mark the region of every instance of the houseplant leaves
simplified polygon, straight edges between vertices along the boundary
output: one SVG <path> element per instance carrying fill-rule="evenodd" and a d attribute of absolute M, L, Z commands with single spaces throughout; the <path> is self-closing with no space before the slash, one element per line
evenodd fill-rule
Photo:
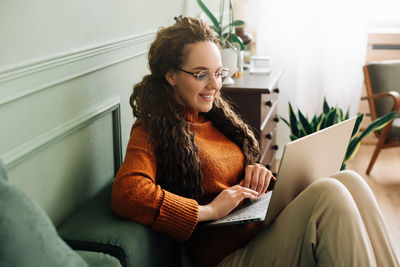
<path fill-rule="evenodd" d="M 349 118 L 349 110 L 347 110 L 345 114 L 342 109 L 338 107 L 330 107 L 325 98 L 324 99 L 322 113 L 318 115 L 314 115 L 310 120 L 298 109 L 296 114 L 290 102 L 288 103 L 289 113 L 289 122 L 281 116 L 279 116 L 290 129 L 290 140 L 293 141 L 304 136 L 333 125 Z M 364 119 L 365 114 L 363 113 L 358 114 L 349 144 L 342 165 L 341 169 L 345 169 L 346 162 L 352 159 L 359 147 L 361 142 L 366 136 L 375 131 L 381 129 L 391 122 L 396 117 L 396 112 L 391 112 L 377 119 L 368 125 L 368 127 L 360 133 L 361 125 Z"/>

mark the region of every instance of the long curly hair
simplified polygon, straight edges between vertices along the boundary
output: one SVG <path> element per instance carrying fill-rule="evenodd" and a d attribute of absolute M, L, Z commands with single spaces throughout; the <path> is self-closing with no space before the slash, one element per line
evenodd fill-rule
<path fill-rule="evenodd" d="M 165 74 L 172 69 L 178 69 L 184 61 L 184 49 L 186 45 L 204 41 L 211 41 L 218 45 L 218 41 L 215 37 L 213 32 L 206 23 L 198 19 L 187 17 L 175 18 L 176 23 L 169 27 L 159 29 L 155 40 L 151 45 L 148 55 L 149 66 L 151 74 L 147 75 L 138 83 L 134 87 L 130 100 L 130 104 L 133 110 L 133 114 L 149 132 L 149 138 L 154 145 L 155 156 L 157 161 L 157 183 L 167 190 L 182 196 L 199 200 L 203 194 L 201 164 L 198 154 L 198 148 L 194 140 L 194 134 L 190 132 L 188 124 L 182 112 L 182 108 L 174 99 L 174 89 L 165 78 Z M 214 100 L 212 109 L 203 115 L 213 122 L 214 126 L 242 149 L 245 159 L 245 165 L 254 164 L 259 156 L 259 146 L 250 128 L 232 109 L 226 100 L 218 93 Z"/>

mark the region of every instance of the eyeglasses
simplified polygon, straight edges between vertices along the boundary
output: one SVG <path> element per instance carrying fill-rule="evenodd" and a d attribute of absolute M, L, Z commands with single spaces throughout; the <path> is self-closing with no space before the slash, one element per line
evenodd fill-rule
<path fill-rule="evenodd" d="M 182 69 L 179 68 L 177 69 L 185 73 L 190 74 L 197 78 L 199 86 L 207 86 L 211 80 L 213 75 L 214 75 L 215 78 L 218 84 L 222 84 L 222 83 L 229 73 L 229 71 L 227 68 L 223 68 L 222 70 L 217 73 L 214 73 L 209 70 L 203 70 L 198 73 L 197 74 L 192 72 L 186 71 Z"/>

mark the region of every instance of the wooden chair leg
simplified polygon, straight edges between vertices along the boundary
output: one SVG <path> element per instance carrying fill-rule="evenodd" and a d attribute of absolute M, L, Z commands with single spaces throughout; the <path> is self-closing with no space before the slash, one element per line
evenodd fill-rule
<path fill-rule="evenodd" d="M 372 156 L 369 164 L 367 168 L 366 173 L 367 174 L 369 175 L 376 160 L 382 148 L 383 144 L 380 143 L 382 142 L 378 142 L 378 143 L 375 148 L 374 152 Z"/>
<path fill-rule="evenodd" d="M 378 144 L 377 144 L 368 167 L 365 173 L 369 175 L 374 164 L 382 148 L 384 147 L 386 139 L 391 129 L 393 122 L 392 120 L 389 124 L 384 127 L 380 136 L 379 137 Z"/>

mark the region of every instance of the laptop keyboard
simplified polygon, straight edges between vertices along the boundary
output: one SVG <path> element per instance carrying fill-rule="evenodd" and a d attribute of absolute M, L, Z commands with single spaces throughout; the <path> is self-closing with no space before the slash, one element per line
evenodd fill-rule
<path fill-rule="evenodd" d="M 231 221 L 242 220 L 251 219 L 260 215 L 258 214 L 263 214 L 264 211 L 265 213 L 266 207 L 264 203 L 265 202 L 261 202 L 254 205 L 253 205 L 252 209 L 242 209 L 238 211 L 238 214 L 236 214 L 227 220 L 227 221 Z"/>
<path fill-rule="evenodd" d="M 270 199 L 273 192 L 269 192 L 271 193 L 268 193 L 256 200 L 252 201 L 246 205 L 246 204 L 241 207 L 223 219 L 218 220 L 219 223 L 238 222 L 243 221 L 243 223 L 246 222 L 251 221 L 257 218 L 263 217 L 265 215 L 268 208 Z M 247 208 L 250 204 L 252 208 Z"/>

